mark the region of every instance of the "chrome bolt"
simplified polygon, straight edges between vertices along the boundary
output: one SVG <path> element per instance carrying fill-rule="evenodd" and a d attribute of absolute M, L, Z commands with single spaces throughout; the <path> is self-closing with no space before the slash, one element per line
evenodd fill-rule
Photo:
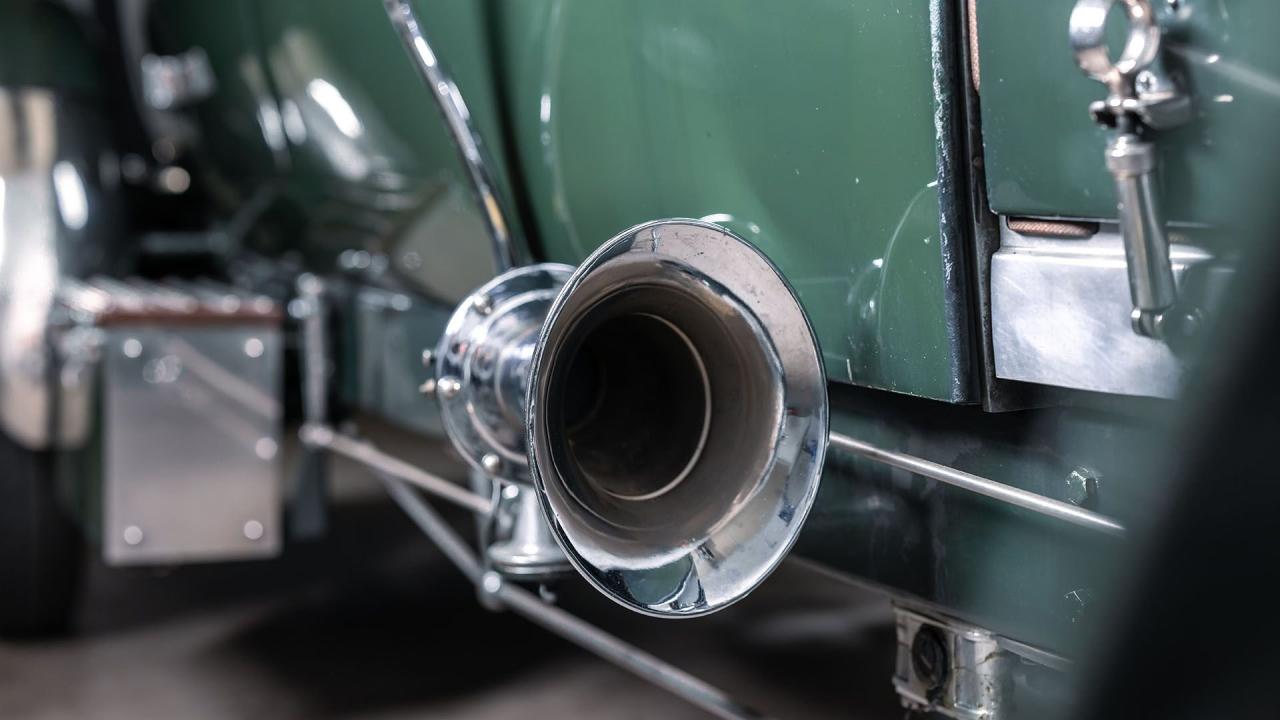
<path fill-rule="evenodd" d="M 491 313 L 493 309 L 492 304 L 492 299 L 486 294 L 481 293 L 474 296 L 472 303 L 475 310 L 482 315 L 487 315 Z"/>
<path fill-rule="evenodd" d="M 482 467 L 489 475 L 496 475 L 501 468 L 501 460 L 496 454 L 490 453 L 484 455 L 481 460 Z"/>
<path fill-rule="evenodd" d="M 124 541 L 127 545 L 134 546 L 141 544 L 144 538 L 144 534 L 141 528 L 135 525 L 130 525 L 125 528 L 122 533 Z"/>
<path fill-rule="evenodd" d="M 420 385 L 418 389 L 421 394 L 425 396 L 433 396 L 436 394 L 437 386 L 437 381 L 433 378 L 429 378 Z"/>
<path fill-rule="evenodd" d="M 458 379 L 450 376 L 446 376 L 438 380 L 436 384 L 436 391 L 442 399 L 449 400 L 456 396 L 462 390 L 462 384 Z"/>
<path fill-rule="evenodd" d="M 496 571 L 488 571 L 482 576 L 481 588 L 486 594 L 493 595 L 500 591 L 503 583 L 502 578 Z"/>
<path fill-rule="evenodd" d="M 131 358 L 137 358 L 141 355 L 143 348 L 141 341 L 136 338 L 129 337 L 122 343 L 122 350 L 125 356 Z"/>
<path fill-rule="evenodd" d="M 1096 499 L 1098 484 L 1097 473 L 1085 467 L 1077 467 L 1070 472 L 1066 481 L 1066 500 L 1072 504 L 1078 506 L 1093 505 Z"/>
<path fill-rule="evenodd" d="M 435 357 L 433 350 L 429 348 L 422 350 L 422 362 L 425 367 L 429 368 L 433 365 Z"/>
<path fill-rule="evenodd" d="M 1144 70 L 1139 72 L 1135 79 L 1135 89 L 1140 93 L 1150 93 L 1156 90 L 1158 86 L 1158 81 L 1156 76 L 1151 70 Z"/>
<path fill-rule="evenodd" d="M 262 523 L 256 520 L 248 520 L 243 527 L 243 533 L 246 538 L 252 541 L 256 541 L 260 539 L 264 536 L 265 529 Z"/>

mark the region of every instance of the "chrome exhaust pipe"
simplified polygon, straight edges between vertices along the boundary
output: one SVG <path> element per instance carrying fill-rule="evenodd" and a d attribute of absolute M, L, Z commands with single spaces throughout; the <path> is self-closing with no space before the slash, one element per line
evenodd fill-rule
<path fill-rule="evenodd" d="M 553 531 L 571 563 L 596 588 L 628 608 L 650 615 L 686 617 L 717 611 L 749 593 L 778 565 L 793 543 L 816 495 L 827 441 L 828 417 L 826 382 L 819 347 L 802 306 L 777 268 L 752 245 L 721 227 L 693 220 L 664 220 L 637 226 L 606 242 L 573 273 L 548 310 L 532 360 L 525 413 L 530 473 Z"/>

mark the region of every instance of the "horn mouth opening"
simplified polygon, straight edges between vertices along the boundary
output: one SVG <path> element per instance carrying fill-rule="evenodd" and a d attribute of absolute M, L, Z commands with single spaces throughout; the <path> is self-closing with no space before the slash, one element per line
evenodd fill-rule
<path fill-rule="evenodd" d="M 661 617 L 691 617 L 721 610 L 750 592 L 776 567 L 794 542 L 816 495 L 827 436 L 826 379 L 816 338 L 798 299 L 779 271 L 760 251 L 723 228 L 700 221 L 668 220 L 637 226 L 606 242 L 574 272 L 549 309 L 532 359 L 526 415 L 530 473 L 552 530 L 573 566 L 602 593 L 630 609 Z"/>
<path fill-rule="evenodd" d="M 696 288 L 646 283 L 610 294 L 586 309 L 566 335 L 547 369 L 549 379 L 545 425 L 550 455 L 563 495 L 583 510 L 600 546 L 618 557 L 651 557 L 676 545 L 695 544 L 737 512 L 736 506 L 756 488 L 767 471 L 781 420 L 779 361 L 771 346 L 760 342 L 759 325 L 744 308 L 712 307 Z"/>

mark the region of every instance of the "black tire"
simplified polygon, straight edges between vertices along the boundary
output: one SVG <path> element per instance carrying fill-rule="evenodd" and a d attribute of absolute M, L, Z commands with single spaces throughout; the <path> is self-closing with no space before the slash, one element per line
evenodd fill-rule
<path fill-rule="evenodd" d="M 35 638 L 59 634 L 67 631 L 83 568 L 84 538 L 58 495 L 51 453 L 29 451 L 0 432 L 0 636 L 12 638 Z"/>

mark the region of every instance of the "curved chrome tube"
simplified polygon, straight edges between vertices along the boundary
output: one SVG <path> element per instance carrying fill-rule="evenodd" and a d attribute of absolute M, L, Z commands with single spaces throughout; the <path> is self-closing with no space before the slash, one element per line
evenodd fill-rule
<path fill-rule="evenodd" d="M 496 271 L 501 273 L 519 264 L 525 259 L 523 250 L 501 201 L 490 168 L 494 167 L 459 89 L 432 49 L 408 0 L 383 0 L 387 15 L 437 104 L 453 139 L 474 190 L 484 223 L 492 241 Z"/>

